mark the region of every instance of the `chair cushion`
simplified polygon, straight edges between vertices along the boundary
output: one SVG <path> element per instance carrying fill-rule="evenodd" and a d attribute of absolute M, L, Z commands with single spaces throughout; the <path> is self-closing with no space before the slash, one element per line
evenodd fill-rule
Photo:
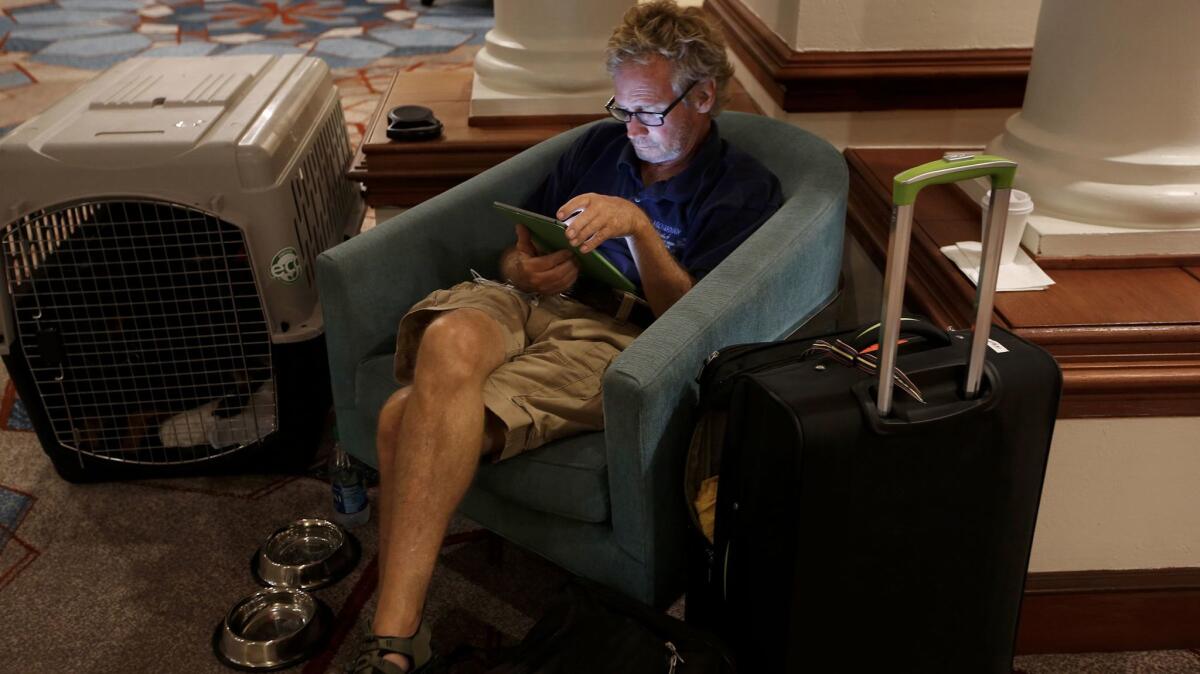
<path fill-rule="evenodd" d="M 498 496 L 537 511 L 591 523 L 599 523 L 609 520 L 610 506 L 604 433 L 590 433 L 558 441 L 498 463 L 480 465 L 473 488 L 486 490 Z M 370 356 L 359 363 L 356 379 L 356 407 L 361 410 L 380 410 L 388 397 L 398 388 L 392 373 L 393 360 L 391 354 Z"/>

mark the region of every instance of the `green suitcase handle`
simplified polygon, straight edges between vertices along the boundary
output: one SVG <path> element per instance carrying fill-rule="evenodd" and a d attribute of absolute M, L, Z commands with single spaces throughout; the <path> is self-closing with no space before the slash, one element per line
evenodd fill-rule
<path fill-rule="evenodd" d="M 982 380 L 984 357 L 994 303 L 994 293 L 998 272 L 1000 251 L 1011 191 L 1017 166 L 1015 162 L 1001 157 L 964 152 L 948 152 L 942 159 L 917 166 L 895 175 L 893 187 L 894 214 L 889 237 L 886 267 L 884 271 L 883 299 L 880 323 L 879 378 L 876 407 L 881 417 L 886 417 L 891 410 L 898 341 L 915 200 L 919 191 L 926 186 L 950 183 L 986 176 L 991 177 L 992 189 L 988 222 L 985 226 L 976 303 L 976 314 L 963 392 L 966 399 L 974 399 L 979 393 Z"/>
<path fill-rule="evenodd" d="M 986 176 L 991 176 L 993 189 L 1012 188 L 1017 166 L 1016 162 L 997 156 L 965 152 L 961 153 L 948 153 L 944 158 L 914 167 L 895 175 L 893 185 L 893 201 L 895 206 L 910 205 L 914 203 L 918 192 L 926 186 L 949 183 Z"/>

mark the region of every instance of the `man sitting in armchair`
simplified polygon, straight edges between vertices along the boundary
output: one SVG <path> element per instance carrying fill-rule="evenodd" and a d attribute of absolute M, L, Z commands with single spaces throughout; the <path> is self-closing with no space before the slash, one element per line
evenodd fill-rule
<path fill-rule="evenodd" d="M 419 669 L 430 657 L 428 629 L 421 622 L 423 604 L 446 528 L 471 482 L 481 457 L 499 461 L 562 437 L 603 428 L 601 382 L 605 369 L 654 317 L 666 311 L 778 209 L 782 201 L 779 181 L 760 163 L 721 139 L 713 117 L 723 104 L 732 70 L 717 31 L 696 8 L 680 8 L 668 0 L 631 7 L 608 42 L 607 64 L 615 92 L 605 109 L 621 124 L 596 124 L 567 150 L 524 207 L 569 221 L 568 240 L 584 254 L 598 249 L 640 288 L 649 309 L 641 316 L 612 316 L 607 296 L 579 279 L 580 267 L 570 249 L 540 255 L 528 231 L 518 225 L 516 244 L 501 253 L 502 282 L 480 279 L 435 292 L 411 308 L 399 325 L 395 362 L 397 380 L 412 382 L 392 395 L 380 413 L 376 439 L 380 473 L 380 590 L 372 631 L 363 644 L 353 671 L 394 673 Z"/>

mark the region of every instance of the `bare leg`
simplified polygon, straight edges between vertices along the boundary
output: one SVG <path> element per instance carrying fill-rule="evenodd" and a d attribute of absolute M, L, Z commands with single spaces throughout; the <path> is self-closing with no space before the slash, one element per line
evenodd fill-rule
<path fill-rule="evenodd" d="M 494 443 L 486 429 L 482 389 L 488 375 L 504 361 L 504 335 L 499 324 L 482 312 L 466 308 L 441 314 L 426 329 L 419 348 L 412 385 L 394 394 L 381 413 L 377 437 L 380 466 L 380 591 L 372 632 L 382 635 L 407 636 L 417 631 L 431 575 L 448 523 L 470 483 L 482 453 L 489 451 Z"/>
<path fill-rule="evenodd" d="M 380 487 L 377 496 L 376 509 L 379 529 L 378 566 L 380 570 L 387 568 L 390 545 L 392 503 L 395 486 L 395 451 L 400 435 L 401 422 L 407 402 L 412 390 L 412 386 L 404 386 L 391 395 L 380 414 L 376 442 L 378 453 Z M 486 417 L 484 442 L 480 454 L 488 454 L 503 447 L 506 429 L 501 421 L 489 413 Z"/>
<path fill-rule="evenodd" d="M 377 498 L 377 506 L 379 533 L 378 569 L 382 580 L 382 570 L 387 568 L 392 504 L 395 486 L 395 452 L 405 408 L 411 392 L 411 386 L 404 386 L 393 394 L 386 402 L 380 413 L 377 430 L 376 443 L 379 474 L 379 488 Z"/>

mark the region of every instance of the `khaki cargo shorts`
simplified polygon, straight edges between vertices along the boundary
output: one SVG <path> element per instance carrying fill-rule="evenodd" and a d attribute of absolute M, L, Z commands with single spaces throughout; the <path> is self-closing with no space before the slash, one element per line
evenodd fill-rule
<path fill-rule="evenodd" d="M 506 360 L 487 379 L 483 390 L 484 406 L 506 426 L 506 437 L 500 460 L 564 437 L 604 428 L 601 383 L 606 367 L 641 333 L 641 328 L 602 313 L 572 299 L 555 296 L 534 297 L 493 281 L 479 280 L 436 291 L 412 307 L 400 322 L 394 364 L 396 380 L 410 383 L 422 332 L 439 312 L 469 307 L 484 312 L 499 322 L 506 334 Z"/>

